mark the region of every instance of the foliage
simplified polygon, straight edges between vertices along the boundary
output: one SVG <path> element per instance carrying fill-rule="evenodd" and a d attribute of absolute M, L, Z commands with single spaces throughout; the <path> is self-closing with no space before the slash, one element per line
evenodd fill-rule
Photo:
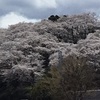
<path fill-rule="evenodd" d="M 31 23 L 20 23 L 15 25 L 11 25 L 8 29 L 0 29 L 0 81 L 0 100 L 6 100 L 2 97 L 8 98 L 8 96 L 11 96 L 16 94 L 16 98 L 17 100 L 17 97 L 23 97 L 19 94 L 16 93 L 20 93 L 20 91 L 25 91 L 26 93 L 26 85 L 28 85 L 32 83 L 34 84 L 44 73 L 45 71 L 46 75 L 51 66 L 57 65 L 59 56 L 59 51 L 63 52 L 62 53 L 62 58 L 66 58 L 69 54 L 73 54 L 85 56 L 87 58 L 90 67 L 95 69 L 96 70 L 98 74 L 98 69 L 100 65 L 100 31 L 96 31 L 94 34 L 95 29 L 94 26 L 97 25 L 97 21 L 94 15 L 90 13 L 83 13 L 85 14 L 73 15 L 67 15 L 61 16 L 58 18 L 59 16 L 55 16 L 58 20 L 54 22 L 47 20 L 43 20 L 40 22 L 35 24 Z M 51 77 L 47 77 L 51 82 L 49 83 L 53 83 L 52 82 L 52 78 Z M 98 84 L 99 86 L 99 78 L 97 76 Z M 21 95 L 25 96 L 27 94 L 25 93 Z M 33 73 L 31 77 L 31 72 Z M 14 83 L 16 83 L 15 87 Z M 58 83 L 54 83 L 52 84 L 56 84 Z M 55 78 L 58 80 L 60 79 Z M 59 74 L 56 75 L 59 76 Z M 34 79 L 33 81 L 31 80 Z M 55 90 L 54 93 L 55 95 Z"/>
<path fill-rule="evenodd" d="M 81 59 L 81 57 L 73 56 L 69 56 L 63 61 L 62 66 L 59 67 L 61 68 L 58 68 L 52 67 L 50 72 L 38 83 L 37 82 L 34 88 L 33 86 L 33 91 L 32 89 L 33 94 L 32 96 L 36 98 L 32 99 L 33 100 L 47 100 L 47 98 L 49 98 L 48 100 L 82 100 L 87 90 L 92 88 L 94 76 L 93 71 L 88 65 L 87 67 L 86 60 L 86 59 L 82 57 Z"/>
<path fill-rule="evenodd" d="M 61 18 L 57 15 L 53 16 L 55 15 L 52 15 L 47 19 L 53 21 L 53 22 L 57 21 L 57 19 Z"/>

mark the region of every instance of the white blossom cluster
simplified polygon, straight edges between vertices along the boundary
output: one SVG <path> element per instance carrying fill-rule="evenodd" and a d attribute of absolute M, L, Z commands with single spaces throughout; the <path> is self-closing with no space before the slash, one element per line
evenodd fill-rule
<path fill-rule="evenodd" d="M 67 56 L 72 54 L 81 55 L 88 57 L 89 57 L 90 54 L 94 60 L 97 54 L 98 56 L 98 63 L 99 65 L 100 47 L 100 31 L 95 31 L 94 27 L 95 27 L 97 21 L 96 20 L 93 14 L 81 14 L 79 15 L 67 15 L 62 16 L 55 22 L 53 22 L 49 20 L 42 20 L 42 21 L 35 24 L 31 23 L 20 23 L 15 25 L 11 25 L 8 29 L 0 29 L 0 65 L 1 73 L 6 76 L 10 77 L 12 75 L 18 74 L 20 79 L 25 80 L 30 79 L 30 77 L 31 77 L 29 73 L 34 72 L 36 76 L 37 75 L 42 75 L 44 71 L 48 69 L 50 66 L 57 65 L 59 64 L 60 56 L 61 58 L 62 59 L 67 57 Z M 92 63 L 92 58 L 90 60 Z M 22 74 L 23 71 L 23 76 Z"/>

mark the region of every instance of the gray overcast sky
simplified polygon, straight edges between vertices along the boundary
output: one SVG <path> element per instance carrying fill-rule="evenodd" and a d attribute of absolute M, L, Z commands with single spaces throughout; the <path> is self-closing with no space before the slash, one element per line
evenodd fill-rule
<path fill-rule="evenodd" d="M 60 14 L 58 15 L 67 14 L 73 14 L 85 12 L 96 12 L 99 16 L 100 12 L 100 0 L 0 0 L 0 27 L 7 27 L 9 25 L 17 23 L 21 21 L 32 22 L 40 21 L 38 20 L 41 19 L 46 18 L 52 14 Z"/>

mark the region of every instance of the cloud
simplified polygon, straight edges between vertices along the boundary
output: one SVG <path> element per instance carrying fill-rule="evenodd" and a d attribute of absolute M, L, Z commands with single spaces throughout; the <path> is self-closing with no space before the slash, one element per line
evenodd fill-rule
<path fill-rule="evenodd" d="M 19 14 L 14 12 L 11 12 L 9 13 L 4 16 L 0 17 L 0 28 L 6 28 L 10 25 L 16 24 L 20 22 L 33 22 L 34 23 L 40 21 L 38 18 L 38 20 L 36 19 L 29 19 Z"/>
<path fill-rule="evenodd" d="M 33 2 L 33 6 L 34 5 L 38 8 L 43 8 L 41 9 L 46 8 L 44 9 L 49 8 L 57 8 L 57 4 L 56 0 L 49 0 L 51 1 L 47 0 L 34 0 Z M 29 1 L 32 2 L 32 0 Z"/>
<path fill-rule="evenodd" d="M 15 12 L 20 13 L 20 14 L 25 16 L 29 19 L 42 19 L 46 18 L 51 15 L 54 14 L 60 14 L 58 15 L 67 14 L 74 14 L 86 12 L 97 12 L 95 13 L 100 14 L 100 0 L 0 0 L 0 16 L 4 16 L 4 15 L 9 13 L 11 12 Z"/>

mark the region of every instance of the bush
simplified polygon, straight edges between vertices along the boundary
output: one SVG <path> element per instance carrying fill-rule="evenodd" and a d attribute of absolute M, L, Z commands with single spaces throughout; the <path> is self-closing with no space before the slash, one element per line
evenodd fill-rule
<path fill-rule="evenodd" d="M 51 68 L 51 69 L 49 73 L 44 77 L 43 78 L 38 84 L 37 82 L 35 86 L 33 86 L 33 90 L 30 91 L 34 94 L 31 95 L 34 99 L 31 100 L 47 100 L 48 97 L 48 100 L 82 100 L 84 96 L 84 95 L 88 89 L 91 89 L 93 84 L 93 77 L 94 79 L 93 74 L 94 76 L 93 71 L 88 65 L 87 67 L 86 60 L 87 59 L 80 57 L 73 56 L 69 56 L 62 62 L 62 66 L 58 67 L 60 68 L 52 67 Z"/>
<path fill-rule="evenodd" d="M 54 22 L 55 21 L 57 21 L 57 19 L 61 18 L 57 15 L 53 16 L 55 15 L 51 15 L 48 19 Z"/>

